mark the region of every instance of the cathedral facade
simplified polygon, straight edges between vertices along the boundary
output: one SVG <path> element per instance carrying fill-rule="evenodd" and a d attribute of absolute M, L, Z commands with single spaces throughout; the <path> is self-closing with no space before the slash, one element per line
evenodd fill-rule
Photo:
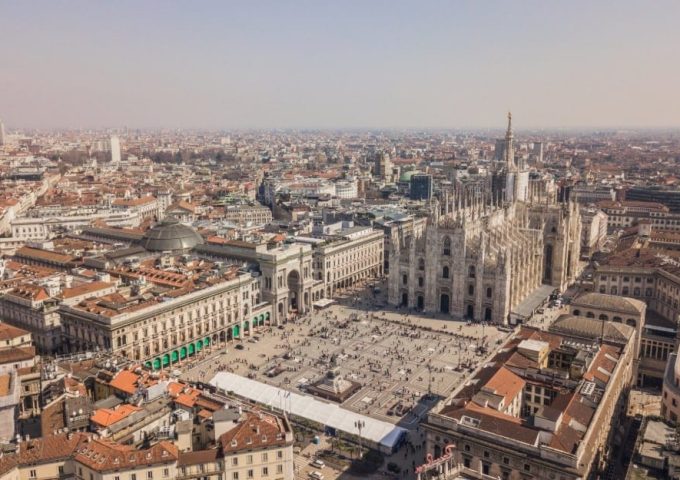
<path fill-rule="evenodd" d="M 577 277 L 581 230 L 579 208 L 575 203 L 560 204 L 543 189 L 536 189 L 529 180 L 529 172 L 523 164 L 517 166 L 514 161 L 512 128 L 510 118 L 505 140 L 504 159 L 496 167 L 487 189 L 476 193 L 444 192 L 440 201 L 435 200 L 425 228 L 408 235 L 391 239 L 389 255 L 389 301 L 392 305 L 412 308 L 421 311 L 446 314 L 454 318 L 507 324 L 514 309 L 542 285 L 550 285 L 563 291 Z"/>

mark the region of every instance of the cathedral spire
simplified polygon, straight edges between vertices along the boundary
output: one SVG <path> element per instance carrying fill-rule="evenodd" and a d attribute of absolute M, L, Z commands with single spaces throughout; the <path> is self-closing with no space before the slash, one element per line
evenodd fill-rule
<path fill-rule="evenodd" d="M 514 161 L 513 135 L 512 126 L 512 116 L 511 112 L 508 112 L 508 125 L 505 138 L 505 161 L 506 165 L 509 170 L 515 170 L 516 168 Z"/>

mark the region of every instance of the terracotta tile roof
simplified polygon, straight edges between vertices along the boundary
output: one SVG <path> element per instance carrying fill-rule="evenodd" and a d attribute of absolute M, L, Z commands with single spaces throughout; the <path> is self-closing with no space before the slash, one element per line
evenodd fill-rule
<path fill-rule="evenodd" d="M 40 286 L 26 283 L 20 285 L 11 291 L 10 294 L 23 298 L 28 299 L 34 301 L 41 301 L 46 300 L 50 298 L 47 292 L 44 288 Z"/>
<path fill-rule="evenodd" d="M 76 451 L 75 460 L 92 469 L 100 472 L 121 469 L 127 469 L 142 465 L 146 466 L 170 463 L 176 461 L 179 456 L 178 448 L 170 442 L 163 441 L 145 450 L 139 450 L 131 446 L 121 445 L 105 439 L 94 439 L 88 442 L 81 442 Z"/>
<path fill-rule="evenodd" d="M 0 350 L 0 365 L 3 364 L 18 362 L 29 360 L 35 358 L 36 354 L 35 347 L 11 347 Z"/>
<path fill-rule="evenodd" d="M 216 462 L 221 456 L 221 451 L 218 449 L 211 449 L 209 450 L 201 450 L 190 452 L 179 453 L 178 466 L 200 465 L 212 462 Z"/>
<path fill-rule="evenodd" d="M 484 386 L 492 391 L 497 395 L 503 396 L 506 405 L 520 393 L 524 387 L 526 383 L 523 379 L 506 368 L 501 366 L 497 371 Z"/>
<path fill-rule="evenodd" d="M 127 404 L 123 404 L 116 408 L 113 409 L 103 408 L 96 410 L 90 418 L 91 422 L 103 427 L 108 427 L 122 420 L 128 416 L 136 412 L 141 411 L 141 408 Z"/>
<path fill-rule="evenodd" d="M 270 414 L 249 412 L 244 420 L 237 426 L 231 430 L 223 434 L 219 439 L 224 454 L 247 450 L 269 447 L 286 444 L 284 428 L 280 419 Z"/>
<path fill-rule="evenodd" d="M 4 341 L 13 339 L 18 337 L 30 335 L 30 332 L 14 326 L 4 323 L 0 323 L 0 341 Z"/>
<path fill-rule="evenodd" d="M 62 254 L 52 251 L 28 247 L 24 246 L 16 251 L 15 256 L 21 258 L 27 258 L 59 263 L 68 263 L 76 259 L 69 255 Z"/>
<path fill-rule="evenodd" d="M 79 443 L 87 439 L 89 435 L 82 433 L 75 433 L 72 435 L 63 434 L 55 435 L 50 435 L 19 443 L 19 452 L 16 456 L 18 463 L 23 466 L 45 463 L 50 463 L 57 460 L 66 459 L 72 456 Z"/>
<path fill-rule="evenodd" d="M 109 288 L 113 286 L 113 284 L 107 282 L 99 281 L 89 283 L 85 283 L 71 288 L 64 288 L 62 291 L 62 298 L 66 299 L 82 295 L 89 293 L 93 293 L 97 291 L 102 290 Z"/>
<path fill-rule="evenodd" d="M 152 196 L 146 196 L 141 198 L 129 199 L 116 199 L 113 201 L 113 205 L 118 206 L 139 206 L 151 203 L 157 200 Z"/>
<path fill-rule="evenodd" d="M 463 407 L 455 409 L 446 415 L 459 421 L 465 417 L 471 418 L 479 421 L 478 428 L 484 431 L 525 443 L 532 445 L 536 444 L 539 437 L 540 431 L 524 424 L 520 419 L 502 413 L 490 408 L 481 407 L 472 402 Z"/>
<path fill-rule="evenodd" d="M 135 393 L 137 389 L 137 383 L 140 378 L 140 376 L 128 370 L 120 370 L 115 376 L 109 383 L 110 386 L 115 389 L 131 395 Z"/>

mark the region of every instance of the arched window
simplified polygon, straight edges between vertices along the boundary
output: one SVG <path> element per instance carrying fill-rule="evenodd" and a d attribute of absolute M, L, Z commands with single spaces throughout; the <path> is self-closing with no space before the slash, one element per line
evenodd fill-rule
<path fill-rule="evenodd" d="M 633 327 L 636 327 L 636 321 L 633 319 L 627 319 L 626 324 Z"/>
<path fill-rule="evenodd" d="M 620 323 L 622 322 L 622 318 L 618 316 L 614 316 L 613 319 L 614 322 L 618 322 Z"/>
<path fill-rule="evenodd" d="M 418 268 L 420 271 L 424 271 L 425 269 L 425 264 L 424 259 L 420 258 L 418 262 Z"/>
<path fill-rule="evenodd" d="M 470 295 L 474 295 L 474 285 L 470 284 L 468 288 L 468 294 Z"/>
<path fill-rule="evenodd" d="M 470 265 L 472 266 L 469 266 L 469 278 L 475 278 L 476 274 L 476 270 L 474 265 Z"/>
<path fill-rule="evenodd" d="M 407 285 L 408 281 L 408 276 L 404 274 L 402 278 L 403 284 L 403 285 Z"/>
<path fill-rule="evenodd" d="M 586 316 L 589 318 L 595 318 L 594 314 L 592 313 L 594 312 L 589 312 L 591 311 L 587 312 Z"/>
<path fill-rule="evenodd" d="M 444 238 L 443 247 L 443 252 L 442 252 L 444 256 L 450 256 L 451 254 L 451 241 L 449 237 L 448 236 Z"/>
<path fill-rule="evenodd" d="M 491 298 L 492 296 L 492 289 L 491 287 L 487 287 L 486 292 L 486 296 L 487 298 Z"/>
<path fill-rule="evenodd" d="M 418 277 L 418 285 L 419 287 L 423 287 L 424 283 L 424 278 L 422 277 Z"/>
<path fill-rule="evenodd" d="M 599 320 L 607 321 L 608 320 L 608 316 L 604 314 L 600 314 L 599 316 Z"/>
<path fill-rule="evenodd" d="M 449 268 L 448 266 L 444 266 L 442 272 L 442 277 L 446 279 L 450 278 L 449 277 Z"/>
<path fill-rule="evenodd" d="M 579 309 L 575 309 L 573 312 L 573 315 L 578 316 L 580 316 L 580 312 L 581 313 Z"/>

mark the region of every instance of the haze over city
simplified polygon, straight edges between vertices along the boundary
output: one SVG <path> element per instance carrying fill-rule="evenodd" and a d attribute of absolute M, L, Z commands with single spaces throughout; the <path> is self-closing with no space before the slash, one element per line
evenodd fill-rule
<path fill-rule="evenodd" d="M 499 127 L 498 111 L 514 110 L 522 120 L 522 128 L 581 127 L 671 127 L 680 126 L 680 64 L 678 59 L 680 3 L 674 1 L 478 2 L 468 1 L 218 2 L 207 1 L 192 5 L 177 1 L 57 2 L 1 2 L 0 24 L 3 42 L 0 72 L 0 115 L 10 127 L 146 127 L 230 129 L 237 128 L 288 128 Z"/>

